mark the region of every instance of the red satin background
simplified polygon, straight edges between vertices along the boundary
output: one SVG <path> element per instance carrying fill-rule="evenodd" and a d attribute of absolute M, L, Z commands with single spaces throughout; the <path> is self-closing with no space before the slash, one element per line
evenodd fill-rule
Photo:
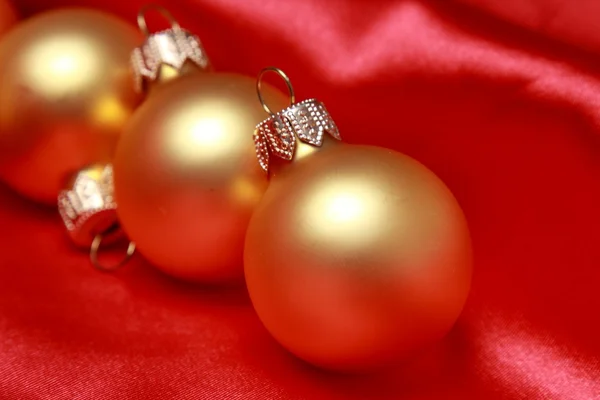
<path fill-rule="evenodd" d="M 475 271 L 472 293 L 462 318 L 447 339 L 417 360 L 396 371 L 369 377 L 338 376 L 320 372 L 287 355 L 268 335 L 253 312 L 244 291 L 199 288 L 171 281 L 138 259 L 114 275 L 93 271 L 85 254 L 70 247 L 56 213 L 32 205 L 2 189 L 0 196 L 0 399 L 403 399 L 418 400 L 447 399 L 600 399 L 600 21 L 600 7 L 596 1 L 536 0 L 391 1 L 377 0 L 179 0 L 165 3 L 182 24 L 200 35 L 216 68 L 255 75 L 264 65 L 279 65 L 293 80 L 299 99 L 316 96 L 325 102 L 348 142 L 384 145 L 409 154 L 429 166 L 449 185 L 463 206 L 472 230 L 475 253 Z M 24 15 L 64 5 L 86 5 L 107 9 L 133 21 L 141 1 L 19 0 L 17 5 Z"/>

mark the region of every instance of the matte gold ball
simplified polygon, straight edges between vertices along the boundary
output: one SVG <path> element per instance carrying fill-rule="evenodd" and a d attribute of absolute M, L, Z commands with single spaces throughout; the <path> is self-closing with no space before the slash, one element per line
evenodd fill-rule
<path fill-rule="evenodd" d="M 117 210 L 123 228 L 136 245 L 139 252 L 159 269 L 170 275 L 186 280 L 211 283 L 228 281 L 243 277 L 242 254 L 247 224 L 267 185 L 266 179 L 256 162 L 252 136 L 255 125 L 266 116 L 257 98 L 254 79 L 235 74 L 211 73 L 199 72 L 183 76 L 156 86 L 131 119 L 119 143 L 113 164 Z M 271 87 L 265 90 L 271 104 L 280 108 L 287 106 L 285 96 Z"/>
<path fill-rule="evenodd" d="M 300 358 L 323 368 L 344 371 L 358 371 L 385 366 L 400 360 L 441 337 L 452 327 L 461 312 L 469 291 L 471 279 L 471 244 L 464 214 L 449 189 L 428 169 L 408 156 L 383 148 L 349 145 L 328 141 L 322 149 L 281 169 L 273 178 L 249 225 L 245 247 L 245 274 L 252 303 L 265 326 L 282 345 Z"/>
<path fill-rule="evenodd" d="M 0 177 L 16 190 L 37 201 L 55 204 L 58 193 L 68 178 L 82 168 L 93 163 L 110 161 L 123 126 L 141 99 L 134 91 L 129 65 L 130 53 L 143 40 L 135 27 L 107 13 L 85 9 L 64 9 L 39 14 L 17 25 L 0 40 Z"/>

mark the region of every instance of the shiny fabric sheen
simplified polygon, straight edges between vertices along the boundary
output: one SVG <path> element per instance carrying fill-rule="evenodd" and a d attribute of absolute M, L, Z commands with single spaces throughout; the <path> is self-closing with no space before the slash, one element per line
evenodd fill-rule
<path fill-rule="evenodd" d="M 470 223 L 475 251 L 475 273 L 471 295 L 460 321 L 444 341 L 397 370 L 365 377 L 335 375 L 318 371 L 293 358 L 271 339 L 254 314 L 244 290 L 199 288 L 168 279 L 139 258 L 114 275 L 92 270 L 85 253 L 72 249 L 55 212 L 35 206 L 2 189 L 0 195 L 0 399 L 262 399 L 461 399 L 591 400 L 600 398 L 600 245 L 600 8 L 595 1 L 537 0 L 390 1 L 329 0 L 181 0 L 165 3 L 182 24 L 200 35 L 216 69 L 254 75 L 266 64 L 283 68 L 293 80 L 298 98 L 316 97 L 325 102 L 347 142 L 381 145 L 397 149 L 423 162 L 443 179 L 458 198 Z M 106 9 L 133 21 L 141 1 L 19 0 L 17 5 L 24 15 L 66 5 L 86 5 Z M 157 18 L 148 18 L 155 30 L 163 26 Z"/>

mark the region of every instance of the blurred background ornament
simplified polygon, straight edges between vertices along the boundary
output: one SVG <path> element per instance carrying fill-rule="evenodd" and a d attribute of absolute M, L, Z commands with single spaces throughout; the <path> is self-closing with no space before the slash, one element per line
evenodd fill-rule
<path fill-rule="evenodd" d="M 107 266 L 98 261 L 98 252 L 101 244 L 109 245 L 126 238 L 117 220 L 116 207 L 114 196 L 113 173 L 111 164 L 95 164 L 82 169 L 72 178 L 58 197 L 58 208 L 64 224 L 71 239 L 75 245 L 89 249 L 91 264 L 102 271 L 113 271 L 126 263 L 135 251 L 135 244 L 130 242 L 125 257 L 115 265 Z"/>
<path fill-rule="evenodd" d="M 256 149 L 261 166 L 270 177 L 270 184 L 249 225 L 245 247 L 245 273 L 251 300 L 261 320 L 276 339 L 298 357 L 325 369 L 357 371 L 381 367 L 408 357 L 423 347 L 443 337 L 451 328 L 460 314 L 469 292 L 471 280 L 471 242 L 466 220 L 459 205 L 450 191 L 434 173 L 410 157 L 385 148 L 344 144 L 333 120 L 322 103 L 313 98 L 293 105 L 274 115 L 261 97 L 261 80 L 264 73 L 274 71 L 284 78 L 294 99 L 289 79 L 281 70 L 272 67 L 263 69 L 256 84 L 261 102 L 271 116 L 257 126 L 255 133 Z"/>
<path fill-rule="evenodd" d="M 252 139 L 252 129 L 263 117 L 263 112 L 255 97 L 254 80 L 238 74 L 212 72 L 208 58 L 199 38 L 181 28 L 166 9 L 153 6 L 172 22 L 172 28 L 150 34 L 144 17 L 149 7 L 140 10 L 138 24 L 147 37 L 146 41 L 132 53 L 137 88 L 148 96 L 132 117 L 119 142 L 114 162 L 115 195 L 118 215 L 123 228 L 145 258 L 165 273 L 186 280 L 211 283 L 241 279 L 243 275 L 243 247 L 245 234 L 250 215 L 266 188 L 267 181 L 255 160 Z M 283 108 L 286 104 L 285 95 L 273 88 L 267 88 L 265 94 L 276 107 Z"/>
<path fill-rule="evenodd" d="M 110 14 L 90 9 L 73 8 L 48 11 L 34 16 L 16 26 L 0 40 L 0 177 L 18 192 L 36 201 L 55 205 L 59 192 L 79 170 L 95 163 L 109 162 L 114 152 L 117 140 L 125 123 L 139 102 L 141 96 L 133 90 L 129 62 L 131 52 L 142 38 L 135 27 Z"/>
<path fill-rule="evenodd" d="M 117 222 L 114 211 L 116 207 L 113 196 L 112 169 L 111 164 L 96 164 L 83 169 L 66 185 L 69 189 L 61 191 L 58 197 L 58 203 L 59 211 L 74 243 L 83 247 L 89 247 L 97 234 L 111 229 Z M 91 231 L 98 228 L 97 232 Z M 103 217 L 105 215 L 109 218 Z"/>

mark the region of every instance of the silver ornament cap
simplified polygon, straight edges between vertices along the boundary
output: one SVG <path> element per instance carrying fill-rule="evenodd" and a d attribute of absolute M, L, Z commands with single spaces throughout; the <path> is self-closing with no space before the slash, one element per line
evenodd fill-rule
<path fill-rule="evenodd" d="M 113 179 L 112 166 L 108 164 L 96 164 L 80 170 L 75 176 L 72 181 L 58 196 L 58 209 L 69 236 L 76 245 L 83 248 L 90 248 L 94 240 L 98 235 L 102 235 L 104 243 L 111 243 L 125 236 L 119 228 L 113 192 Z"/>
<path fill-rule="evenodd" d="M 139 92 L 143 91 L 145 82 L 152 82 L 157 80 L 162 66 L 169 66 L 179 72 L 187 62 L 191 63 L 202 70 L 206 70 L 210 67 L 210 63 L 200 39 L 195 35 L 181 28 L 179 24 L 168 11 L 162 7 L 153 5 L 148 5 L 140 9 L 138 16 L 138 25 L 147 38 L 142 45 L 134 49 L 131 56 L 131 67 L 133 72 L 135 89 Z M 168 19 L 171 24 L 171 28 L 150 34 L 145 19 L 145 13 L 151 8 L 155 9 Z"/>
<path fill-rule="evenodd" d="M 273 156 L 289 161 L 293 159 L 297 140 L 316 147 L 322 146 L 325 132 L 337 140 L 342 140 L 337 126 L 323 103 L 313 98 L 296 103 L 294 91 L 290 81 L 286 74 L 281 69 L 274 67 L 267 67 L 262 70 L 257 79 L 257 91 L 259 99 L 264 109 L 270 116 L 256 126 L 253 137 L 257 156 L 260 165 L 265 172 L 269 172 L 269 160 Z M 270 71 L 277 73 L 284 81 L 289 91 L 290 97 L 290 106 L 274 114 L 264 101 L 261 91 L 261 84 L 263 75 Z"/>

